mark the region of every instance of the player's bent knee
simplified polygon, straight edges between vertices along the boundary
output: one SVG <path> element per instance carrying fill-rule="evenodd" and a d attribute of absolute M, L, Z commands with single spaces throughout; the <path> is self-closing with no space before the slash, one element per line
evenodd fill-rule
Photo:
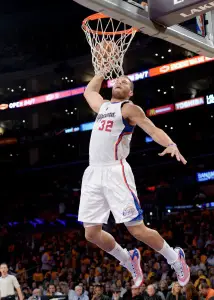
<path fill-rule="evenodd" d="M 93 235 L 90 231 L 89 233 L 86 229 L 85 233 L 85 237 L 87 241 L 92 242 L 93 242 Z"/>
<path fill-rule="evenodd" d="M 102 227 L 98 226 L 94 226 L 92 227 L 85 227 L 85 236 L 86 240 L 92 243 L 95 243 L 99 237 L 100 233 L 102 229 Z"/>

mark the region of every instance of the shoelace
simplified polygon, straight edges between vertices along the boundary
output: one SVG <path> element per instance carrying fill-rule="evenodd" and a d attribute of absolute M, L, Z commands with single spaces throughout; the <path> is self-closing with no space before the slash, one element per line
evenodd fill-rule
<path fill-rule="evenodd" d="M 171 265 L 172 269 L 174 269 L 178 276 L 179 277 L 184 277 L 184 272 L 183 271 L 182 264 L 179 262 L 175 262 L 175 263 Z"/>
<path fill-rule="evenodd" d="M 131 273 L 134 280 L 137 276 L 137 275 L 134 268 L 133 264 L 131 262 L 131 266 L 132 270 L 130 268 L 129 270 Z"/>
<path fill-rule="evenodd" d="M 135 271 L 134 265 L 132 264 L 133 263 L 128 261 L 127 264 L 131 263 L 130 264 L 130 265 L 132 269 L 132 270 L 129 268 L 127 268 L 126 264 L 121 262 L 120 264 L 124 267 L 128 269 L 131 273 L 134 279 L 135 277 L 136 279 L 137 275 Z M 131 260 L 131 257 L 130 258 Z"/>

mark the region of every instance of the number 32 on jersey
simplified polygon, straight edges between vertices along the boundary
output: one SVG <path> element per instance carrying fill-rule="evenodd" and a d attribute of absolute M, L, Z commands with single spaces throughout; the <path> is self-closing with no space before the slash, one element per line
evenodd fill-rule
<path fill-rule="evenodd" d="M 100 123 L 100 127 L 99 125 L 98 130 L 102 131 L 111 132 L 112 130 L 113 125 L 113 121 L 109 120 L 108 121 L 106 120 L 102 120 Z"/>

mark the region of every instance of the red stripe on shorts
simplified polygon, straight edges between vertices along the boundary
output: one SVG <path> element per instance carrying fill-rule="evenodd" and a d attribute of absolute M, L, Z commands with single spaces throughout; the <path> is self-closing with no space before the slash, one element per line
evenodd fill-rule
<path fill-rule="evenodd" d="M 140 202 L 138 198 L 129 186 L 128 182 L 127 181 L 125 173 L 124 165 L 121 159 L 120 162 L 120 163 L 122 167 L 122 172 L 124 180 L 125 183 L 127 187 L 131 193 L 132 195 L 139 203 L 140 205 Z"/>

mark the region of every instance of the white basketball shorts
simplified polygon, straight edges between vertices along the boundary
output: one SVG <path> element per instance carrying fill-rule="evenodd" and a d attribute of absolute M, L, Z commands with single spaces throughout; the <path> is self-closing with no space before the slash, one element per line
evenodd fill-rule
<path fill-rule="evenodd" d="M 79 210 L 78 220 L 88 224 L 106 224 L 108 220 L 111 211 L 115 219 L 115 223 L 123 223 L 141 221 L 143 220 L 142 211 L 138 200 L 134 178 L 131 168 L 125 159 L 120 161 L 117 161 L 110 164 L 99 166 L 90 165 L 85 171 L 82 182 L 81 196 Z"/>

